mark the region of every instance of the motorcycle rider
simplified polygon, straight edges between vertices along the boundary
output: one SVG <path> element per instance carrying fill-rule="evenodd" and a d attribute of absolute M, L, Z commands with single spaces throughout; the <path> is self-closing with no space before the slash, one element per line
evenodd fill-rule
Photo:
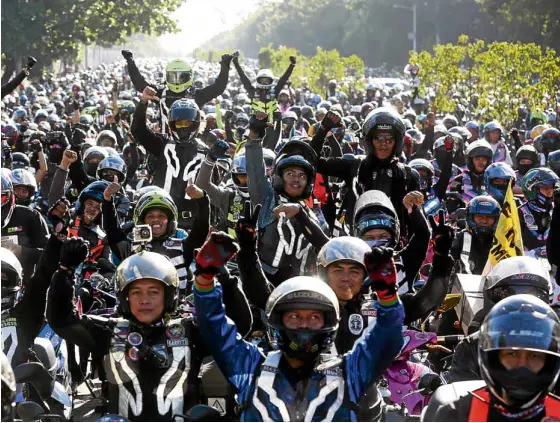
<path fill-rule="evenodd" d="M 119 192 L 120 188 L 119 183 L 112 183 L 107 186 L 103 193 L 102 213 L 104 225 L 107 235 L 107 241 L 116 259 L 120 262 L 133 254 L 143 250 L 151 251 L 163 254 L 171 260 L 177 271 L 179 279 L 179 288 L 183 290 L 187 289 L 187 282 L 193 279 L 188 264 L 192 262 L 194 249 L 202 245 L 208 233 L 209 227 L 209 205 L 208 198 L 205 193 L 194 185 L 190 185 L 187 190 L 188 195 L 194 200 L 198 208 L 192 231 L 188 236 L 183 230 L 178 228 L 178 208 L 168 193 L 159 188 L 155 187 L 151 190 L 146 192 L 137 200 L 133 218 L 135 226 L 142 225 L 151 225 L 152 239 L 141 241 L 131 240 L 120 226 L 118 222 L 114 201 L 115 192 Z"/>
<path fill-rule="evenodd" d="M 478 195 L 482 195 L 486 194 L 484 184 L 484 176 L 486 168 L 492 163 L 493 157 L 493 151 L 489 143 L 484 140 L 478 140 L 473 142 L 467 147 L 466 154 L 467 169 L 462 171 L 462 173 L 453 179 L 450 183 L 449 190 L 458 192 L 461 196 L 465 204 Z"/>
<path fill-rule="evenodd" d="M 457 273 L 478 274 L 482 274 L 491 247 L 501 211 L 501 206 L 495 199 L 490 196 L 484 195 L 475 197 L 467 203 L 466 212 L 466 228 L 457 235 L 451 250 L 451 255 L 455 261 Z"/>
<path fill-rule="evenodd" d="M 553 199 L 553 192 L 560 179 L 553 171 L 547 168 L 537 168 L 529 171 L 523 178 L 520 183 L 524 196 L 527 201 L 518 208 L 524 248 L 527 251 L 546 248 L 546 242 L 549 232 L 552 217 Z"/>
<path fill-rule="evenodd" d="M 12 252 L 22 264 L 24 284 L 27 284 L 32 275 L 34 268 L 47 244 L 49 231 L 45 220 L 37 210 L 21 205 L 16 205 L 16 197 L 12 183 L 7 175 L 1 174 L 1 225 L 2 231 L 1 246 Z"/>
<path fill-rule="evenodd" d="M 274 112 L 278 111 L 277 98 L 289 79 L 296 64 L 296 56 L 289 56 L 290 64 L 282 76 L 278 80 L 274 86 L 274 77 L 271 69 L 262 69 L 257 72 L 255 87 L 254 87 L 240 65 L 238 59 L 238 55 L 234 55 L 233 59 L 233 63 L 239 75 L 242 84 L 246 91 L 248 96 L 251 101 L 251 115 L 258 111 L 266 113 L 270 122 L 274 121 Z"/>
<path fill-rule="evenodd" d="M 504 162 L 509 165 L 513 165 L 509 149 L 503 137 L 503 131 L 502 127 L 499 122 L 495 121 L 488 122 L 484 127 L 484 138 L 489 142 L 493 152 L 493 163 Z"/>
<path fill-rule="evenodd" d="M 524 145 L 518 149 L 516 153 L 516 157 L 517 179 L 519 180 L 530 170 L 534 168 L 539 167 L 540 161 L 539 154 L 537 150 L 531 145 Z"/>
<path fill-rule="evenodd" d="M 215 232 L 197 255 L 197 273 L 194 292 L 197 317 L 201 333 L 218 365 L 238 393 L 238 403 L 242 406 L 240 421 L 271 420 L 360 420 L 359 402 L 362 396 L 376 381 L 389 365 L 402 345 L 401 327 L 403 320 L 403 312 L 395 286 L 396 277 L 391 250 L 377 249 L 368 253 L 365 258 L 367 269 L 379 299 L 377 323 L 364 334 L 351 352 L 337 359 L 334 354 L 326 354 L 334 339 L 340 318 L 338 299 L 332 289 L 319 279 L 301 276 L 292 278 L 283 283 L 272 292 L 266 306 L 267 326 L 271 340 L 275 340 L 279 349 L 266 355 L 256 346 L 238 337 L 235 325 L 225 318 L 221 287 L 214 282 L 214 273 L 235 254 L 237 248 L 230 236 Z M 336 390 L 338 395 L 328 395 Z"/>
<path fill-rule="evenodd" d="M 176 414 L 183 414 L 192 406 L 200 402 L 199 375 L 201 361 L 207 353 L 198 329 L 191 317 L 176 317 L 178 276 L 174 266 L 166 257 L 156 253 L 145 251 L 130 256 L 118 266 L 115 276 L 115 283 L 119 304 L 116 316 L 108 318 L 96 316 L 78 315 L 73 312 L 73 290 L 71 277 L 73 270 L 88 256 L 87 245 L 81 238 L 65 241 L 61 251 L 59 269 L 53 276 L 48 297 L 47 316 L 49 323 L 58 334 L 70 342 L 101 357 L 108 382 L 105 398 L 107 411 L 135 421 L 173 421 Z"/>
<path fill-rule="evenodd" d="M 184 202 L 186 186 L 196 179 L 196 173 L 204 159 L 207 148 L 197 137 L 201 120 L 199 108 L 193 100 L 181 99 L 174 102 L 169 111 L 169 125 L 171 129 L 171 135 L 157 134 L 146 126 L 146 110 L 149 102 L 157 99 L 152 89 L 148 86 L 142 94 L 141 100 L 136 109 L 131 129 L 133 136 L 150 153 L 155 156 L 153 184 L 162 188 L 170 194 L 176 204 L 184 204 L 179 219 L 179 226 L 188 230 L 192 225 L 193 218 L 196 211 L 196 204 L 192 201 Z"/>
<path fill-rule="evenodd" d="M 560 351 L 558 345 L 560 338 L 560 322 L 557 315 L 547 303 L 531 295 L 513 295 L 498 302 L 487 315 L 479 331 L 478 352 L 482 381 L 458 382 L 440 387 L 433 396 L 422 421 L 556 421 L 560 412 L 560 399 L 549 394 L 556 383 L 560 372 Z"/>
<path fill-rule="evenodd" d="M 264 154 L 262 144 L 266 126 L 266 115 L 262 113 L 256 115 L 251 124 L 249 139 L 245 146 L 245 154 L 247 163 L 248 189 L 252 205 L 263 204 L 263 210 L 259 218 L 259 255 L 268 278 L 276 286 L 285 280 L 304 271 L 310 272 L 315 260 L 316 252 L 328 239 L 321 229 L 317 218 L 304 201 L 310 197 L 314 185 L 315 177 L 316 155 L 306 142 L 294 140 L 285 144 L 277 154 L 272 173 L 271 181 L 263 177 L 265 170 Z M 296 244 L 296 248 L 289 247 Z"/>
<path fill-rule="evenodd" d="M 389 196 L 395 208 L 400 221 L 403 234 L 408 232 L 407 216 L 402 201 L 406 194 L 417 190 L 418 183 L 410 167 L 398 162 L 403 148 L 403 139 L 405 132 L 405 126 L 401 118 L 391 109 L 382 107 L 374 110 L 367 115 L 362 126 L 363 142 L 367 155 L 362 159 L 348 160 L 344 158 L 322 158 L 321 153 L 326 135 L 333 128 L 341 125 L 342 117 L 336 112 L 328 112 L 312 140 L 311 144 L 314 150 L 319 157 L 317 171 L 325 177 L 330 176 L 341 178 L 350 187 L 355 187 L 349 190 L 341 211 L 347 215 L 352 215 L 356 196 L 368 190 L 379 190 Z M 340 212 L 337 220 L 341 220 Z"/>
<path fill-rule="evenodd" d="M 167 64 L 166 69 L 165 86 L 158 86 L 153 82 L 148 82 L 141 74 L 133 58 L 133 54 L 128 50 L 122 50 L 122 54 L 127 62 L 129 75 L 136 91 L 143 93 L 146 87 L 150 87 L 155 91 L 154 96 L 158 99 L 164 99 L 165 104 L 169 109 L 174 102 L 180 99 L 193 99 L 198 108 L 202 108 L 208 102 L 222 94 L 226 88 L 227 84 L 231 61 L 233 56 L 229 54 L 223 54 L 220 62 L 221 68 L 218 76 L 213 84 L 203 88 L 196 88 L 193 84 L 193 71 L 190 65 L 181 59 L 175 59 Z"/>
<path fill-rule="evenodd" d="M 2 338 L 2 351 L 7 357 L 9 362 L 14 368 L 23 363 L 27 362 L 29 358 L 29 350 L 33 345 L 35 338 L 39 333 L 45 319 L 44 314 L 46 303 L 46 295 L 50 280 L 56 269 L 62 243 L 55 235 L 51 235 L 45 248 L 36 265 L 35 271 L 29 282 L 24 287 L 23 280 L 23 271 L 21 263 L 12 252 L 2 247 L 0 251 L 1 268 L 2 324 L 1 334 Z M 49 211 L 49 217 L 55 220 L 67 214 L 67 206 L 61 202 Z"/>
<path fill-rule="evenodd" d="M 19 205 L 29 207 L 37 191 L 37 183 L 33 174 L 29 171 L 25 169 L 15 169 L 10 173 L 10 177 L 16 198 L 16 204 Z"/>
<path fill-rule="evenodd" d="M 477 351 L 480 335 L 479 331 L 481 323 L 492 307 L 504 298 L 518 294 L 530 294 L 548 303 L 552 289 L 548 273 L 539 263 L 536 259 L 526 256 L 519 256 L 505 259 L 498 263 L 483 279 L 483 308 L 476 313 L 468 329 L 470 335 L 457 345 L 450 368 L 449 376 L 452 381 L 475 380 L 480 379 L 482 374 L 478 366 Z"/>
<path fill-rule="evenodd" d="M 513 185 L 515 185 L 516 177 L 514 170 L 508 164 L 501 162 L 497 162 L 488 166 L 484 172 L 484 183 L 487 193 L 502 205 L 505 198 L 506 193 L 511 182 L 513 179 Z"/>

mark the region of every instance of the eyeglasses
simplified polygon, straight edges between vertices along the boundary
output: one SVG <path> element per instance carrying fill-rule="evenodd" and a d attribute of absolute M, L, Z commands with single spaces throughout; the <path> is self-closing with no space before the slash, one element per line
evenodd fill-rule
<path fill-rule="evenodd" d="M 377 135 L 373 138 L 373 142 L 376 143 L 393 143 L 395 140 L 393 136 L 391 135 Z"/>

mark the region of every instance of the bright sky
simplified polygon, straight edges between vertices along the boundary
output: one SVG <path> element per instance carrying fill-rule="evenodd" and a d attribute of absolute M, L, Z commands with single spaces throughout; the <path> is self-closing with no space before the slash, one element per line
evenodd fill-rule
<path fill-rule="evenodd" d="M 253 12 L 263 0 L 186 0 L 182 7 L 176 13 L 176 17 L 178 21 L 179 27 L 183 29 L 180 33 L 174 34 L 167 34 L 159 37 L 163 44 L 171 54 L 175 53 L 184 54 L 185 51 L 190 51 L 215 35 L 219 33 L 232 28 Z"/>

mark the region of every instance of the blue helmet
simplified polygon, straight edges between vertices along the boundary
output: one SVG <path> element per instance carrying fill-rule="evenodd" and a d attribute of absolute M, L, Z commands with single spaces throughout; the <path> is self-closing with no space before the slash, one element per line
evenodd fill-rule
<path fill-rule="evenodd" d="M 127 167 L 124 161 L 121 157 L 117 156 L 109 156 L 102 160 L 99 164 L 97 168 L 97 178 L 100 180 L 104 180 L 109 182 L 113 182 L 113 178 L 115 175 L 118 177 L 118 181 L 121 185 L 125 180 L 127 172 Z"/>
<path fill-rule="evenodd" d="M 28 98 L 25 94 L 21 94 L 20 97 L 20 104 L 23 106 L 25 106 L 28 100 Z"/>
<path fill-rule="evenodd" d="M 491 196 L 500 202 L 503 202 L 509 183 L 512 178 L 515 183 L 516 178 L 516 174 L 510 165 L 502 162 L 494 163 L 487 167 L 484 173 L 484 183 L 489 194 Z M 496 180 L 507 180 L 507 184 L 500 185 L 496 184 Z"/>
<path fill-rule="evenodd" d="M 235 185 L 240 191 L 244 192 L 248 192 L 247 182 L 241 183 L 239 176 L 242 175 L 247 175 L 247 168 L 245 152 L 246 151 L 242 150 L 235 155 L 232 166 L 231 173 L 232 180 Z"/>
<path fill-rule="evenodd" d="M 177 135 L 180 141 L 188 141 L 194 139 L 197 135 L 201 119 L 200 111 L 197 105 L 193 100 L 185 99 L 179 99 L 174 102 L 171 107 L 169 113 L 169 123 L 171 128 Z"/>
<path fill-rule="evenodd" d="M 77 215 L 81 217 L 83 213 L 85 208 L 85 204 L 84 204 L 87 199 L 92 199 L 102 203 L 103 199 L 103 193 L 107 187 L 108 187 L 109 183 L 105 181 L 97 181 L 88 185 L 80 194 L 77 201 L 76 208 Z"/>
<path fill-rule="evenodd" d="M 25 119 L 27 116 L 27 111 L 23 108 L 19 108 L 15 109 L 12 115 L 12 118 L 14 121 L 18 119 Z"/>
<path fill-rule="evenodd" d="M 480 238 L 488 238 L 492 237 L 496 229 L 501 211 L 501 206 L 494 198 L 484 195 L 477 196 L 470 200 L 466 208 L 466 216 L 467 230 Z M 474 219 L 474 215 L 485 215 L 494 217 L 494 222 L 492 226 L 481 226 L 476 223 Z"/>
<path fill-rule="evenodd" d="M 548 155 L 547 162 L 548 167 L 556 173 L 556 175 L 560 176 L 560 150 L 556 150 L 558 151 L 553 152 Z"/>

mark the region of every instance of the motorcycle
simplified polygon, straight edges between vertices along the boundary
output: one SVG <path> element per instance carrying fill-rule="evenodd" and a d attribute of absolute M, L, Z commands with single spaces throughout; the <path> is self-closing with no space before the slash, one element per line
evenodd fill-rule
<path fill-rule="evenodd" d="M 72 398 L 68 391 L 68 386 L 64 386 L 57 378 L 59 363 L 52 343 L 48 338 L 36 337 L 31 353 L 31 362 L 21 364 L 14 369 L 15 380 L 20 389 L 16 397 L 16 412 L 19 418 L 25 421 L 35 420 L 50 421 L 69 421 L 71 416 L 73 404 Z"/>

